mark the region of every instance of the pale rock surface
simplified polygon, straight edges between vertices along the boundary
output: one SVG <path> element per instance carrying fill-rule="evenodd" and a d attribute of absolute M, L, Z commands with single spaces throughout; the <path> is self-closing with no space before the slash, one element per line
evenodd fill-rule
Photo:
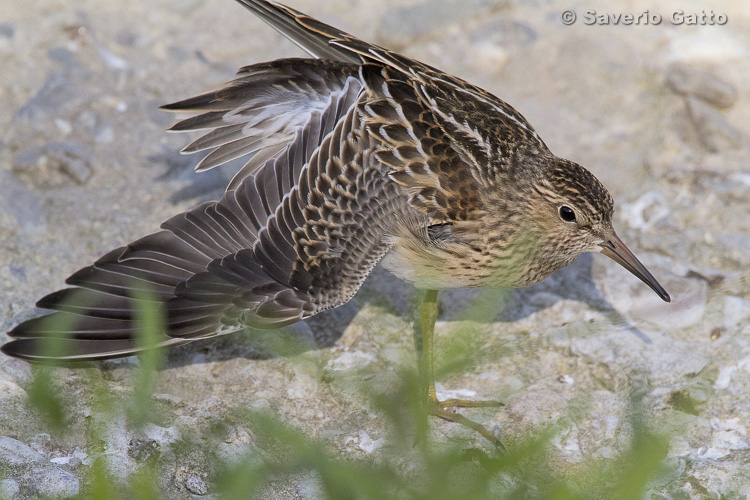
<path fill-rule="evenodd" d="M 665 304 L 627 272 L 598 255 L 585 257 L 533 288 L 499 293 L 458 291 L 442 294 L 436 342 L 438 365 L 454 351 L 470 353 L 471 366 L 440 377 L 442 395 L 504 401 L 506 407 L 463 411 L 512 444 L 554 423 L 562 430 L 550 451 L 562 468 L 592 459 L 615 459 L 628 445 L 630 396 L 637 392 L 647 419 L 674 427 L 667 473 L 652 485 L 651 498 L 747 498 L 750 494 L 747 425 L 750 420 L 750 173 L 750 62 L 749 13 L 742 1 L 721 4 L 730 21 L 722 26 L 649 25 L 592 27 L 581 22 L 564 26 L 559 15 L 579 2 L 423 1 L 346 2 L 342 0 L 285 0 L 287 4 L 373 42 L 392 47 L 488 89 L 514 106 L 533 124 L 553 152 L 587 166 L 609 187 L 618 204 L 615 221 L 620 236 L 672 293 L 673 304 Z M 35 315 L 34 301 L 63 286 L 65 277 L 112 249 L 153 231 L 168 217 L 221 194 L 232 168 L 201 174 L 189 172 L 199 158 L 178 156 L 189 137 L 163 133 L 174 119 L 155 107 L 217 88 L 241 66 L 281 57 L 303 56 L 302 52 L 230 0 L 125 1 L 5 2 L 0 27 L 0 211 L 0 333 Z M 418 293 L 379 269 L 352 303 L 283 332 L 298 343 L 296 350 L 271 343 L 279 332 L 250 332 L 185 346 L 170 352 L 153 391 L 154 421 L 136 430 L 125 416 L 108 414 L 94 395 L 103 390 L 115 404 L 129 398 L 139 365 L 133 359 L 92 369 L 55 369 L 54 385 L 70 413 L 64 433 L 54 433 L 25 402 L 33 373 L 23 361 L 0 358 L 0 494 L 7 498 L 70 497 L 84 491 L 90 468 L 96 458 L 106 457 L 115 480 L 123 481 L 145 464 L 159 464 L 162 498 L 215 498 L 216 463 L 263 462 L 270 452 L 243 411 L 270 411 L 347 458 L 381 461 L 390 447 L 385 421 L 363 394 L 363 383 L 385 395 L 400 382 L 400 371 L 415 368 L 411 331 Z M 303 474 L 271 482 L 263 499 L 321 498 L 322 490 L 318 476 Z M 434 439 L 492 451 L 483 438 L 456 424 L 433 420 Z M 607 12 L 655 11 L 655 4 L 620 0 L 607 3 Z M 697 11 L 718 8 L 699 0 L 689 5 Z M 94 428 L 100 439 L 88 440 Z"/>

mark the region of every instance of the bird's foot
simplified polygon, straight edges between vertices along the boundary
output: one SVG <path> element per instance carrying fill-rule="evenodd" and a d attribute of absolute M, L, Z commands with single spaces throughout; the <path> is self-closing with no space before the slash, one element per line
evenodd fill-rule
<path fill-rule="evenodd" d="M 434 403 L 437 407 L 445 409 L 445 408 L 460 407 L 474 408 L 481 407 L 497 407 L 504 406 L 503 402 L 491 400 L 482 400 L 478 401 L 474 400 L 449 399 L 441 401 L 436 400 Z"/>
<path fill-rule="evenodd" d="M 479 401 L 452 399 L 441 401 L 434 399 L 428 403 L 428 414 L 469 427 L 477 432 L 494 444 L 499 450 L 505 450 L 504 446 L 497 437 L 493 434 L 484 426 L 467 418 L 462 415 L 446 409 L 452 407 L 495 407 L 502 406 L 503 403 L 496 401 Z"/>

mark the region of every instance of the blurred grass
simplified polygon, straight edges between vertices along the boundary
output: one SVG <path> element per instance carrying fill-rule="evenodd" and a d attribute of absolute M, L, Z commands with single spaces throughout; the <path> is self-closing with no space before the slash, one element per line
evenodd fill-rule
<path fill-rule="evenodd" d="M 204 435 L 185 435 L 172 446 L 175 456 L 188 456 L 198 450 L 207 461 L 202 468 L 211 472 L 207 480 L 210 492 L 222 499 L 263 498 L 274 484 L 287 478 L 309 477 L 320 498 L 335 500 L 368 499 L 408 500 L 475 499 L 591 499 L 634 500 L 644 498 L 650 483 L 664 475 L 668 436 L 652 432 L 644 419 L 639 396 L 632 396 L 629 425 L 632 437 L 628 448 L 612 459 L 598 459 L 576 464 L 564 464 L 556 453 L 553 440 L 564 430 L 553 426 L 535 435 L 505 443 L 508 449 L 503 453 L 485 442 L 483 447 L 468 447 L 470 443 L 440 443 L 433 440 L 428 429 L 434 424 L 422 405 L 418 373 L 408 368 L 398 375 L 400 382 L 386 393 L 363 382 L 360 392 L 388 429 L 386 445 L 373 455 L 363 458 L 342 456 L 329 441 L 311 438 L 305 431 L 290 425 L 271 413 L 236 409 L 226 417 L 229 421 L 206 422 Z M 176 465 L 174 457 L 142 460 L 125 481 L 111 472 L 107 446 L 108 431 L 113 424 L 125 426 L 130 432 L 158 419 L 152 396 L 165 357 L 156 347 L 165 318 L 146 290 L 139 291 L 137 320 L 142 327 L 138 342 L 145 348 L 132 377 L 132 392 L 124 398 L 112 394 L 100 369 L 84 369 L 79 373 L 92 401 L 92 416 L 85 424 L 87 437 L 86 450 L 92 460 L 79 498 L 103 499 L 164 499 Z M 472 366 L 479 340 L 475 318 L 493 318 L 504 296 L 489 291 L 466 309 L 465 321 L 457 321 L 448 346 L 440 351 L 437 374 L 441 377 Z M 29 406 L 44 417 L 51 433 L 63 433 L 74 412 L 56 388 L 54 367 L 38 366 L 33 369 L 34 380 L 29 388 Z M 239 425 L 251 431 L 256 448 L 245 456 L 226 460 L 211 445 L 224 439 L 230 425 Z M 59 341 L 52 341 L 51 352 L 61 352 Z M 580 412 L 571 410 L 568 423 Z"/>

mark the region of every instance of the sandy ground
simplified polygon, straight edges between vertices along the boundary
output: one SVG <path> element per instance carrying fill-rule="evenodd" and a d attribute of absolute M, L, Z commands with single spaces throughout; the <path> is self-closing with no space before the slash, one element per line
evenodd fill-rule
<path fill-rule="evenodd" d="M 725 24 L 679 25 L 680 13 L 711 13 L 708 2 L 648 3 L 637 0 L 612 2 L 595 18 L 584 1 L 350 1 L 288 0 L 296 8 L 361 37 L 415 57 L 485 87 L 517 108 L 535 127 L 554 153 L 583 164 L 599 177 L 616 197 L 618 233 L 675 297 L 668 306 L 625 271 L 598 255 L 588 256 L 533 288 L 486 296 L 473 291 L 443 293 L 437 344 L 439 355 L 464 341 L 475 354 L 474 366 L 441 379 L 445 393 L 506 401 L 505 409 L 468 412 L 511 444 L 554 422 L 565 428 L 554 448 L 561 467 L 618 454 L 629 443 L 629 396 L 638 392 L 650 419 L 680 427 L 670 442 L 670 475 L 653 487 L 653 498 L 750 498 L 748 422 L 750 418 L 750 294 L 746 273 L 750 260 L 750 62 L 750 5 L 729 1 L 712 12 L 726 16 Z M 0 16 L 0 323 L 2 332 L 37 314 L 33 303 L 44 294 L 62 287 L 67 276 L 109 250 L 155 230 L 168 217 L 221 194 L 228 172 L 191 173 L 198 158 L 177 155 L 189 138 L 164 132 L 174 118 L 156 106 L 217 88 L 245 64 L 302 54 L 297 48 L 229 0 L 134 0 L 126 2 L 38 0 L 6 3 Z M 294 356 L 265 355 L 251 333 L 182 347 L 170 353 L 156 390 L 162 417 L 144 432 L 110 421 L 106 441 L 114 476 L 123 479 L 140 464 L 137 443 L 157 443 L 171 473 L 162 478 L 165 498 L 212 493 L 211 471 L 194 452 L 167 452 L 184 434 L 198 435 L 239 408 L 267 408 L 349 457 L 378 456 L 388 446 L 382 422 L 351 386 L 358 380 L 374 380 L 386 388 L 413 357 L 410 329 L 413 301 L 411 287 L 379 269 L 351 303 L 290 330 L 318 347 Z M 70 496 L 83 487 L 93 451 L 84 438 L 95 402 L 86 387 L 86 370 L 59 369 L 58 388 L 73 411 L 67 432 L 53 437 L 25 402 L 32 371 L 25 362 L 0 358 L 0 490 L 9 499 L 44 495 Z M 478 300 L 498 302 L 473 338 L 453 335 L 468 306 Z M 230 457 L 261 449 L 242 422 L 232 422 L 221 452 Z M 487 448 L 482 438 L 453 423 L 434 421 L 436 439 Z M 134 362 L 104 364 L 107 389 L 116 395 L 128 392 Z M 279 498 L 315 498 L 315 488 L 303 481 L 276 485 L 267 495 Z M 601 14 L 641 14 L 640 25 L 602 25 Z M 573 25 L 563 24 L 566 9 L 578 14 Z M 585 408 L 572 418 L 567 409 Z"/>

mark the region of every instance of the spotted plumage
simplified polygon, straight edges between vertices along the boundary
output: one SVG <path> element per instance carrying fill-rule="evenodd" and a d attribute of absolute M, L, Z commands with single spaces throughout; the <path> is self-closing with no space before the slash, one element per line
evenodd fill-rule
<path fill-rule="evenodd" d="M 534 284 L 586 251 L 609 251 L 665 298 L 666 293 L 635 259 L 627 256 L 611 227 L 612 199 L 596 178 L 581 166 L 553 155 L 532 127 L 515 109 L 490 93 L 429 66 L 358 39 L 289 8 L 262 0 L 237 1 L 307 51 L 314 59 L 285 59 L 244 67 L 226 88 L 166 106 L 167 110 L 195 114 L 173 126 L 171 131 L 206 131 L 184 149 L 185 153 L 209 151 L 196 170 L 207 170 L 241 157 L 246 161 L 220 200 L 203 204 L 166 221 L 159 231 L 111 252 L 67 279 L 68 288 L 43 297 L 37 305 L 54 313 L 22 323 L 9 333 L 15 340 L 1 347 L 6 354 L 34 360 L 45 357 L 40 340 L 61 333 L 67 337 L 64 352 L 51 355 L 71 360 L 124 356 L 138 351 L 135 288 L 147 288 L 166 313 L 166 328 L 159 342 L 166 347 L 246 328 L 273 328 L 293 323 L 349 301 L 381 258 L 394 273 L 422 288 L 435 289 L 488 286 L 516 287 Z M 573 212 L 575 220 L 565 222 L 558 213 L 563 205 Z"/>

